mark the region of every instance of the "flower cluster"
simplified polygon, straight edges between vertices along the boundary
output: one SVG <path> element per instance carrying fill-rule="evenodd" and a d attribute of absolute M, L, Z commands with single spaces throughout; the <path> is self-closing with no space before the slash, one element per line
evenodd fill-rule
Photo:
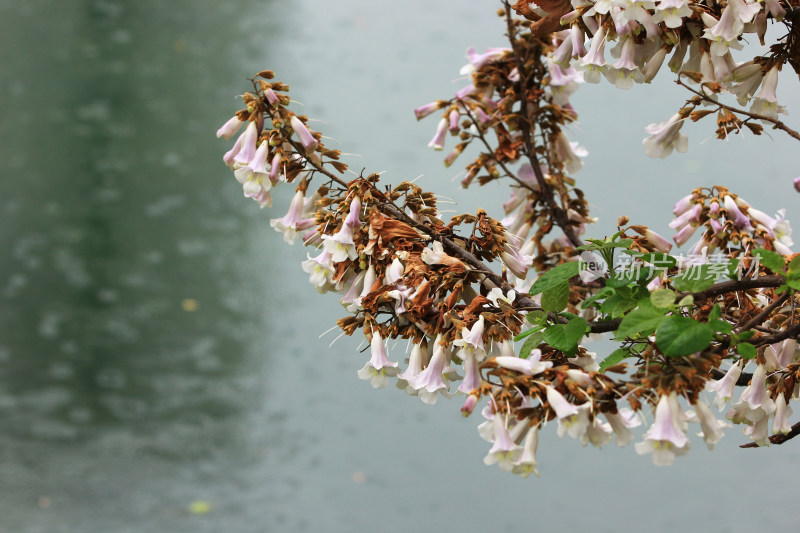
<path fill-rule="evenodd" d="M 471 146 L 479 152 L 466 166 L 461 185 L 506 180 L 512 189 L 500 221 L 483 210 L 442 220 L 436 196 L 411 182 L 384 187 L 378 174 L 354 174 L 308 125 L 310 120 L 291 111 L 288 87 L 265 70 L 252 79 L 253 91 L 241 96 L 245 105 L 216 134 L 229 139 L 244 129 L 223 159 L 248 196 L 264 207 L 272 204 L 272 189 L 291 183 L 295 190 L 286 215 L 269 223 L 290 245 L 298 240 L 313 250 L 301 266 L 319 293 L 335 293 L 348 315 L 337 322 L 345 335 L 364 334 L 370 357 L 355 374 L 378 389 L 391 383 L 428 404 L 453 395 L 465 396 L 461 412 L 468 417 L 484 402 L 479 434 L 491 444 L 484 462 L 523 476 L 538 472 L 538 434 L 552 420 L 559 434 L 599 448 L 613 440 L 622 447 L 635 441 L 633 430 L 652 412 L 653 420 L 634 449 L 663 466 L 690 450 L 689 424 L 696 424 L 706 445 L 712 449 L 729 423 L 716 418 L 703 396 L 713 393 L 720 409 L 735 397 L 735 387 L 746 387 L 725 416 L 759 446 L 800 434 L 800 425 L 791 426 L 789 402 L 800 395 L 800 323 L 794 310 L 800 302 L 800 257 L 792 253 L 791 229 L 782 210 L 774 218 L 756 209 L 725 187 L 698 188 L 674 205 L 673 240 L 680 247 L 702 229 L 689 254 L 690 261 L 670 255 L 673 245 L 654 230 L 620 216 L 617 234 L 600 239 L 582 239 L 592 221 L 587 202 L 572 175 L 581 169 L 586 152 L 564 130 L 578 117 L 569 100 L 581 81 L 597 82 L 602 75 L 621 88 L 652 80 L 669 52 L 674 70 L 698 68 L 689 77 L 701 85 L 694 98 L 667 123 L 649 126 L 646 152 L 659 158 L 687 148 L 680 124 L 706 116 L 699 107 L 725 90 L 754 99 L 762 117 L 773 116 L 767 103 L 774 102 L 773 69 L 785 59 L 779 49 L 750 65 L 733 65 L 729 50 L 767 14 L 777 19 L 782 5 L 778 1 L 759 4 L 739 0 L 710 5 L 682 1 L 546 1 L 534 9 L 523 0 L 514 7 L 529 20 L 514 18 L 508 5 L 504 11 L 511 47 L 467 52 L 469 63 L 460 71 L 470 82 L 449 100 L 438 100 L 414 110 L 418 119 L 441 112 L 430 148 L 444 150 L 449 135 L 459 141 L 444 160 L 448 167 Z M 621 347 L 599 362 L 583 341 L 611 333 Z M 720 111 L 720 128 L 756 126 Z M 584 263 L 615 265 L 622 257 L 632 269 L 585 270 Z M 615 40 L 614 64 L 605 63 L 604 45 Z M 389 350 L 400 340 L 407 340 L 404 354 Z M 754 274 L 746 280 L 734 273 L 747 267 Z M 710 257 L 725 259 L 724 273 Z M 757 366 L 752 375 L 743 372 L 751 361 Z"/>
<path fill-rule="evenodd" d="M 574 68 L 583 74 L 583 81 L 598 84 L 603 77 L 620 89 L 629 89 L 636 83 L 650 83 L 665 64 L 674 73 L 685 73 L 702 88 L 695 92 L 709 104 L 723 110 L 716 99 L 721 92 L 735 96 L 740 106 L 750 105 L 748 112 L 763 120 L 774 122 L 785 109 L 777 101 L 778 75 L 784 64 L 789 63 L 797 70 L 800 60 L 796 59 L 800 30 L 790 23 L 786 13 L 796 8 L 787 0 L 724 0 L 720 3 L 702 0 L 541 0 L 537 1 L 521 0 L 513 6 L 520 14 L 533 21 L 533 29 L 541 34 L 550 33 L 558 45 L 551 59 L 562 68 Z M 667 157 L 673 150 L 687 151 L 687 137 L 680 132 L 687 115 L 679 113 L 662 123 L 649 125 L 646 129 L 650 136 L 644 140 L 645 151 L 652 157 Z M 736 62 L 731 50 L 740 50 L 746 34 L 755 34 L 763 45 L 769 21 L 787 25 L 790 31 L 763 56 L 757 56 L 742 62 Z M 732 128 L 722 128 L 725 136 L 731 129 L 740 130 L 743 123 L 736 118 Z M 756 134 L 761 133 L 757 124 L 746 124 Z M 605 51 L 607 44 L 610 48 L 608 61 Z M 734 117 L 728 111 L 726 121 Z"/>

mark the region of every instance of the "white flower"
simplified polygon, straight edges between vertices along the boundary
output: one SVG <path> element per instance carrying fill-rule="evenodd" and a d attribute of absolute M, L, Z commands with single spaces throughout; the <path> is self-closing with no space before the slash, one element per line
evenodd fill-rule
<path fill-rule="evenodd" d="M 775 416 L 773 426 L 773 433 L 787 434 L 791 431 L 792 427 L 787 418 L 792 415 L 792 409 L 788 406 L 785 397 L 785 395 L 782 391 L 775 400 L 776 408 Z"/>
<path fill-rule="evenodd" d="M 726 403 L 732 398 L 736 383 L 741 374 L 743 366 L 738 361 L 728 370 L 723 378 L 719 380 L 710 380 L 706 382 L 706 390 L 717 393 L 713 401 L 714 405 L 721 411 Z"/>
<path fill-rule="evenodd" d="M 634 438 L 633 432 L 628 429 L 641 425 L 641 421 L 637 415 L 630 408 L 620 408 L 617 413 L 604 413 L 604 414 L 616 436 L 616 442 L 617 446 L 622 447 L 627 446 Z"/>
<path fill-rule="evenodd" d="M 522 448 L 511 440 L 503 416 L 495 415 L 492 422 L 493 432 L 493 444 L 487 455 L 484 459 L 484 464 L 489 465 L 498 463 L 499 468 L 503 471 L 509 471 L 513 470 L 515 461 L 517 461 L 522 453 Z"/>
<path fill-rule="evenodd" d="M 302 231 L 309 229 L 315 225 L 315 218 L 303 218 L 303 211 L 305 197 L 302 190 L 298 190 L 293 198 L 288 211 L 284 217 L 277 219 L 272 219 L 269 224 L 277 231 L 282 233 L 285 241 L 289 244 L 293 244 Z"/>
<path fill-rule="evenodd" d="M 751 113 L 762 115 L 776 120 L 779 113 L 786 113 L 785 109 L 777 103 L 777 99 L 776 92 L 778 80 L 778 67 L 776 66 L 768 71 L 764 77 L 759 93 L 753 98 L 753 102 L 750 109 Z"/>
<path fill-rule="evenodd" d="M 440 343 L 441 339 L 441 333 L 434 342 L 433 354 L 427 367 L 418 374 L 408 380 L 409 386 L 416 390 L 421 400 L 427 404 L 434 404 L 437 400 L 437 394 L 449 396 L 448 389 L 448 385 L 445 381 L 443 374 L 447 360 L 445 349 Z"/>
<path fill-rule="evenodd" d="M 653 21 L 657 23 L 663 21 L 668 28 L 679 28 L 683 23 L 682 17 L 691 17 L 693 12 L 689 6 L 689 0 L 661 0 L 656 7 L 656 11 L 653 17 Z"/>
<path fill-rule="evenodd" d="M 502 289 L 498 287 L 495 287 L 488 293 L 486 297 L 491 301 L 494 306 L 499 308 L 499 301 L 503 301 L 511 306 L 516 297 L 516 292 L 511 288 L 504 296 Z"/>
<path fill-rule="evenodd" d="M 528 477 L 531 472 L 539 476 L 537 468 L 538 463 L 536 459 L 536 453 L 538 445 L 538 427 L 535 426 L 528 429 L 523 446 L 522 452 L 515 463 L 512 472 L 519 475 L 524 478 Z"/>
<path fill-rule="evenodd" d="M 738 402 L 734 405 L 732 410 L 727 413 L 727 417 L 737 424 L 742 422 L 751 423 L 756 423 L 772 414 L 775 410 L 775 403 L 770 397 L 766 385 L 766 369 L 764 365 L 760 363 L 754 373 L 750 383 L 742 393 Z"/>
<path fill-rule="evenodd" d="M 651 135 L 643 140 L 643 144 L 647 155 L 654 158 L 664 158 L 670 155 L 674 149 L 682 153 L 687 151 L 688 147 L 688 136 L 679 132 L 683 124 L 683 120 L 678 114 L 674 114 L 668 121 L 658 124 L 651 124 L 644 129 Z"/>
<path fill-rule="evenodd" d="M 398 374 L 397 386 L 404 389 L 408 395 L 416 395 L 417 392 L 409 383 L 413 378 L 419 375 L 423 367 L 427 364 L 428 354 L 428 347 L 427 342 L 414 344 L 410 353 L 408 362 L 408 366 L 404 372 Z"/>
<path fill-rule="evenodd" d="M 696 422 L 700 424 L 702 431 L 701 435 L 710 451 L 714 446 L 723 436 L 722 429 L 731 425 L 715 418 L 709 406 L 700 399 L 695 406 L 696 411 L 691 411 L 687 413 L 690 421 Z"/>
<path fill-rule="evenodd" d="M 690 445 L 683 428 L 682 418 L 684 417 L 677 400 L 677 395 L 674 391 L 667 395 L 660 396 L 655 412 L 655 422 L 645 434 L 644 441 L 635 444 L 636 452 L 641 455 L 651 453 L 653 463 L 657 466 L 667 466 L 672 464 L 676 456 L 687 453 Z"/>
<path fill-rule="evenodd" d="M 371 357 L 364 367 L 357 372 L 358 377 L 363 380 L 369 379 L 373 388 L 381 388 L 386 386 L 388 381 L 386 377 L 396 376 L 398 372 L 398 363 L 390 361 L 387 357 L 383 340 L 379 333 L 376 331 L 372 333 L 371 346 Z"/>
<path fill-rule="evenodd" d="M 534 349 L 528 358 L 524 359 L 514 356 L 501 356 L 495 357 L 495 362 L 503 368 L 521 373 L 530 376 L 538 374 L 552 367 L 552 361 L 540 361 L 542 354 L 540 350 Z"/>
<path fill-rule="evenodd" d="M 317 257 L 312 258 L 308 255 L 308 260 L 302 262 L 302 269 L 306 272 L 310 274 L 310 282 L 321 294 L 334 288 L 332 279 L 334 268 L 329 252 L 323 250 Z"/>

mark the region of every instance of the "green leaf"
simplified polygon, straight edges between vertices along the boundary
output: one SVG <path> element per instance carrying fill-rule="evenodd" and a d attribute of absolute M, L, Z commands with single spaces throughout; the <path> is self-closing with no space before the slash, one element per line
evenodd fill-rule
<path fill-rule="evenodd" d="M 666 310 L 659 309 L 653 306 L 649 299 L 644 299 L 639 301 L 639 306 L 625 316 L 616 332 L 616 339 L 623 339 L 627 337 L 632 337 L 636 334 L 653 330 L 665 319 Z"/>
<path fill-rule="evenodd" d="M 643 262 L 651 263 L 656 270 L 662 270 L 666 268 L 671 268 L 677 266 L 677 259 L 665 253 L 648 253 L 640 256 L 640 258 Z"/>
<path fill-rule="evenodd" d="M 529 312 L 526 316 L 526 320 L 530 323 L 536 325 L 543 325 L 547 318 L 547 313 L 543 311 L 539 310 L 534 310 Z"/>
<path fill-rule="evenodd" d="M 637 280 L 632 276 L 628 276 L 624 274 L 618 273 L 606 280 L 606 286 L 611 288 L 622 287 L 630 284 Z"/>
<path fill-rule="evenodd" d="M 667 309 L 671 308 L 675 303 L 676 297 L 676 293 L 669 289 L 662 288 L 655 291 L 650 295 L 650 300 L 655 307 Z"/>
<path fill-rule="evenodd" d="M 705 264 L 701 265 L 694 265 L 679 276 L 671 279 L 672 284 L 677 290 L 687 292 L 698 292 L 709 288 L 714 284 L 718 276 L 716 273 L 710 272 L 711 264 Z"/>
<path fill-rule="evenodd" d="M 739 341 L 743 341 L 747 340 L 751 338 L 755 335 L 756 332 L 752 330 L 747 330 L 737 334 L 736 338 L 737 342 Z"/>
<path fill-rule="evenodd" d="M 737 344 L 736 348 L 740 356 L 747 359 L 754 359 L 757 353 L 756 348 L 751 344 L 746 342 L 742 342 Z"/>
<path fill-rule="evenodd" d="M 541 331 L 537 331 L 530 335 L 520 349 L 519 358 L 525 358 L 529 357 L 530 353 L 542 342 L 544 336 Z"/>
<path fill-rule="evenodd" d="M 591 306 L 595 302 L 600 299 L 605 298 L 614 293 L 614 291 L 612 288 L 604 287 L 596 293 L 588 298 L 581 304 L 581 308 L 585 309 Z"/>
<path fill-rule="evenodd" d="M 721 319 L 715 318 L 710 320 L 709 321 L 709 325 L 712 329 L 714 331 L 723 333 L 728 334 L 732 333 L 732 324 L 729 323 Z"/>
<path fill-rule="evenodd" d="M 577 318 L 570 321 L 566 324 L 560 324 L 547 328 L 544 332 L 544 340 L 551 346 L 562 351 L 569 351 L 576 347 L 588 328 L 585 320 L 581 318 Z"/>
<path fill-rule="evenodd" d="M 759 258 L 759 262 L 774 273 L 783 274 L 783 269 L 785 261 L 782 255 L 775 252 L 760 248 L 753 250 L 753 255 Z"/>
<path fill-rule="evenodd" d="M 543 274 L 536 280 L 530 290 L 530 295 L 535 295 L 544 292 L 565 282 L 571 278 L 578 275 L 580 266 L 578 261 L 571 261 L 554 267 Z"/>
<path fill-rule="evenodd" d="M 731 279 L 737 279 L 739 275 L 738 269 L 740 260 L 736 258 L 734 258 L 729 261 L 728 268 L 728 277 Z"/>
<path fill-rule="evenodd" d="M 656 346 L 666 355 L 672 357 L 686 356 L 705 349 L 711 342 L 713 335 L 711 327 L 707 324 L 698 322 L 690 318 L 677 315 L 672 315 L 662 322 L 656 330 Z"/>
<path fill-rule="evenodd" d="M 599 364 L 601 372 L 604 372 L 608 367 L 613 366 L 619 363 L 631 355 L 626 349 L 620 348 L 613 352 L 608 356 Z"/>
<path fill-rule="evenodd" d="M 530 329 L 529 329 L 517 335 L 514 339 L 515 343 L 541 330 L 541 328 L 539 327 L 535 327 Z"/>
<path fill-rule="evenodd" d="M 793 273 L 800 273 L 800 256 L 796 256 L 793 260 L 789 262 L 788 267 L 788 271 L 790 274 Z"/>
<path fill-rule="evenodd" d="M 677 303 L 678 307 L 690 307 L 694 305 L 694 298 L 692 294 L 689 294 L 684 297 Z"/>
<path fill-rule="evenodd" d="M 721 318 L 722 314 L 721 312 L 721 308 L 719 304 L 715 304 L 712 309 L 708 316 L 709 320 Z"/>
<path fill-rule="evenodd" d="M 543 310 L 557 312 L 562 310 L 567 306 L 569 295 L 569 283 L 566 281 L 562 281 L 561 283 L 553 287 L 549 288 L 542 294 L 541 301 L 541 306 Z"/>
<path fill-rule="evenodd" d="M 604 300 L 606 301 L 600 306 L 600 310 L 604 313 L 610 314 L 614 318 L 621 317 L 628 311 L 637 306 L 637 301 L 631 298 L 626 298 L 617 293 Z"/>
<path fill-rule="evenodd" d="M 800 290 L 800 278 L 788 278 L 786 284 L 789 287 L 796 290 Z"/>

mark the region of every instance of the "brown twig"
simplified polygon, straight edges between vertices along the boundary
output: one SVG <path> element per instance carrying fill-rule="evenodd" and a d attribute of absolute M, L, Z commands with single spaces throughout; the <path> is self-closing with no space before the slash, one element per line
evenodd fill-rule
<path fill-rule="evenodd" d="M 554 222 L 559 226 L 573 246 L 577 247 L 582 245 L 583 241 L 577 236 L 574 230 L 565 210 L 556 203 L 554 193 L 542 172 L 531 141 L 531 130 L 530 115 L 527 111 L 527 98 L 523 98 L 521 102 L 520 117 L 519 125 L 526 153 L 540 189 L 541 196 L 552 215 Z M 508 2 L 504 1 L 508 36 L 517 65 L 520 80 L 514 83 L 517 95 L 525 94 L 526 83 L 529 78 L 529 74 L 525 68 L 524 62 L 519 51 L 511 14 L 511 8 Z"/>
<path fill-rule="evenodd" d="M 786 126 L 782 121 L 763 115 L 754 113 L 723 104 L 713 99 L 707 95 L 690 87 L 681 80 L 682 72 L 678 75 L 676 83 L 687 89 L 692 93 L 700 97 L 704 100 L 711 103 L 721 109 L 724 109 L 737 114 L 741 114 L 751 118 L 768 122 L 774 125 L 775 128 L 783 131 L 800 142 L 800 133 Z"/>
<path fill-rule="evenodd" d="M 800 421 L 792 426 L 791 430 L 786 434 L 780 434 L 780 433 L 771 435 L 769 438 L 770 443 L 780 445 L 793 438 L 800 435 Z M 757 443 L 751 442 L 741 445 L 740 444 L 740 448 L 755 448 L 760 447 Z"/>

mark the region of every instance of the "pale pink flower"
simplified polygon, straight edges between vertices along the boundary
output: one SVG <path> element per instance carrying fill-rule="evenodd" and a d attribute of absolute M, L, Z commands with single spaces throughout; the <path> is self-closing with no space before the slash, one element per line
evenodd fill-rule
<path fill-rule="evenodd" d="M 290 124 L 292 128 L 297 135 L 301 143 L 308 153 L 309 152 L 315 150 L 318 144 L 318 142 L 300 119 L 293 115 L 290 120 Z"/>
<path fill-rule="evenodd" d="M 729 423 L 716 419 L 708 405 L 700 399 L 695 406 L 695 411 L 688 413 L 689 420 L 700 424 L 702 432 L 701 434 L 709 450 L 713 450 L 714 445 L 723 437 L 722 429 L 726 427 L 730 427 Z"/>
<path fill-rule="evenodd" d="M 636 452 L 641 455 L 651 453 L 653 463 L 657 466 L 667 466 L 672 464 L 676 456 L 686 454 L 690 446 L 681 422 L 683 415 L 677 400 L 677 395 L 674 391 L 667 395 L 660 396 L 655 412 L 655 422 L 645 434 L 644 441 L 635 444 Z"/>
<path fill-rule="evenodd" d="M 511 471 L 514 467 L 514 462 L 518 460 L 522 453 L 522 448 L 511 440 L 503 415 L 495 415 L 492 423 L 493 427 L 493 444 L 484 460 L 484 464 L 489 465 L 498 463 L 499 468 L 503 471 Z"/>
<path fill-rule="evenodd" d="M 398 370 L 398 363 L 390 361 L 386 355 L 384 342 L 381 336 L 377 331 L 373 331 L 371 342 L 371 358 L 357 374 L 360 379 L 364 380 L 369 379 L 373 388 L 382 388 L 386 386 L 388 382 L 387 377 L 397 376 Z"/>
<path fill-rule="evenodd" d="M 663 21 L 668 28 L 679 28 L 683 23 L 683 18 L 691 16 L 693 12 L 689 6 L 689 0 L 661 0 L 656 7 L 655 13 L 653 17 L 654 22 L 658 23 Z"/>
<path fill-rule="evenodd" d="M 269 224 L 277 231 L 282 233 L 285 241 L 292 245 L 302 231 L 309 229 L 315 225 L 315 218 L 303 218 L 303 210 L 305 197 L 303 191 L 298 190 L 293 198 L 288 211 L 284 217 L 277 219 L 272 219 Z"/>
<path fill-rule="evenodd" d="M 439 121 L 436 132 L 434 136 L 428 144 L 428 147 L 432 147 L 436 150 L 442 150 L 444 146 L 445 137 L 447 132 L 449 123 L 446 118 L 443 118 Z"/>
<path fill-rule="evenodd" d="M 613 431 L 616 435 L 616 442 L 617 446 L 622 447 L 627 446 L 633 439 L 634 433 L 629 429 L 641 425 L 641 421 L 634 411 L 628 408 L 620 408 L 617 413 L 603 413 L 608 421 Z"/>
<path fill-rule="evenodd" d="M 245 122 L 241 120 L 236 116 L 232 116 L 224 125 L 220 127 L 216 133 L 217 138 L 222 137 L 226 139 L 230 139 L 240 128 Z"/>
<path fill-rule="evenodd" d="M 713 402 L 716 407 L 721 411 L 726 403 L 732 398 L 736 383 L 740 376 L 743 367 L 739 361 L 731 366 L 722 379 L 718 380 L 710 380 L 706 382 L 705 389 L 716 394 Z"/>
<path fill-rule="evenodd" d="M 515 356 L 508 356 L 506 355 L 495 357 L 495 362 L 500 366 L 509 370 L 515 371 L 530 376 L 538 374 L 552 367 L 552 361 L 541 361 L 542 353 L 539 349 L 534 349 L 526 360 Z"/>
<path fill-rule="evenodd" d="M 682 153 L 687 151 L 688 147 L 688 136 L 679 132 L 683 125 L 683 120 L 677 113 L 665 122 L 658 124 L 651 124 L 644 129 L 651 135 L 643 140 L 643 144 L 647 155 L 654 158 L 665 158 L 671 154 L 674 149 Z"/>
<path fill-rule="evenodd" d="M 792 426 L 787 418 L 792 415 L 792 409 L 789 407 L 783 392 L 780 392 L 775 401 L 776 407 L 774 421 L 772 429 L 773 433 L 786 434 L 792 430 Z"/>
<path fill-rule="evenodd" d="M 515 463 L 512 472 L 526 478 L 532 473 L 539 476 L 537 468 L 538 464 L 536 457 L 536 453 L 538 445 L 538 426 L 528 428 L 523 445 L 522 452 Z"/>
<path fill-rule="evenodd" d="M 447 362 L 447 355 L 444 348 L 440 343 L 441 339 L 441 335 L 439 335 L 434 342 L 433 354 L 427 367 L 417 375 L 408 380 L 409 386 L 416 390 L 421 400 L 427 404 L 432 404 L 436 403 L 438 393 L 449 397 L 448 386 L 443 377 L 443 373 Z"/>

